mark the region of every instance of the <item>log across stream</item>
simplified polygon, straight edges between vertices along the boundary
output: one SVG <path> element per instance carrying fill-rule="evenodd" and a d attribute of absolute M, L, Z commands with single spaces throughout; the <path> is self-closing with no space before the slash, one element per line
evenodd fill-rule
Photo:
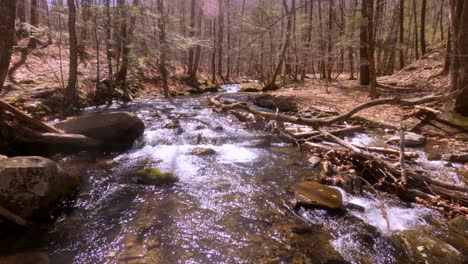
<path fill-rule="evenodd" d="M 80 191 L 64 212 L 60 214 L 51 228 L 29 237 L 27 242 L 15 234 L 6 234 L 9 242 L 1 245 L 1 257 L 12 253 L 47 254 L 53 263 L 288 263 L 310 260 L 314 263 L 332 261 L 347 263 L 401 263 L 411 258 L 400 250 L 391 239 L 392 235 L 405 230 L 426 230 L 441 234 L 447 233 L 447 226 L 442 215 L 436 211 L 414 204 L 407 204 L 386 195 L 380 196 L 366 192 L 361 195 L 351 195 L 341 190 L 344 201 L 361 206 L 365 209 L 335 213 L 320 209 L 293 209 L 288 201 L 292 198 L 287 187 L 306 179 L 320 179 L 319 170 L 309 165 L 307 155 L 289 144 L 283 143 L 272 133 L 244 128 L 233 116 L 215 112 L 203 103 L 204 97 L 174 99 L 174 105 L 162 99 L 143 100 L 131 103 L 123 109 L 136 114 L 144 121 L 146 128 L 144 136 L 129 151 L 104 153 L 83 152 L 73 155 L 58 155 L 51 157 L 63 167 L 81 175 L 82 183 Z M 135 172 L 146 167 L 154 167 L 178 176 L 180 181 L 171 186 L 158 187 L 140 184 L 135 177 Z M 358 134 L 352 141 L 379 141 L 377 137 Z M 194 148 L 215 150 L 209 155 L 194 155 Z M 382 207 L 387 214 L 383 218 Z"/>

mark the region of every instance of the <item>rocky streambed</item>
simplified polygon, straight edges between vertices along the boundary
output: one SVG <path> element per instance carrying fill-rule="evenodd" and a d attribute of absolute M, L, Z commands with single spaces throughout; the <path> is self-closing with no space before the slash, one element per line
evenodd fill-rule
<path fill-rule="evenodd" d="M 0 263 L 32 258 L 38 263 L 170 263 L 441 263 L 447 262 L 460 263 L 466 260 L 466 219 L 460 216 L 448 223 L 438 212 L 417 205 L 404 203 L 390 197 L 365 192 L 359 195 L 352 195 L 336 187 L 330 187 L 311 182 L 320 179 L 320 170 L 311 165 L 307 154 L 282 142 L 268 131 L 251 130 L 244 127 L 232 116 L 214 112 L 204 104 L 204 96 L 175 99 L 172 104 L 162 99 L 151 99 L 134 102 L 124 107 L 109 108 L 105 111 L 126 111 L 134 114 L 142 120 L 146 128 L 143 136 L 128 151 L 86 151 L 75 154 L 50 156 L 67 172 L 81 176 L 81 187 L 75 198 L 68 202 L 51 226 L 33 231 L 5 231 L 1 245 Z M 225 90 L 237 101 L 243 98 L 236 93 L 240 86 L 225 86 Z M 355 140 L 362 142 L 369 138 L 358 135 Z"/>

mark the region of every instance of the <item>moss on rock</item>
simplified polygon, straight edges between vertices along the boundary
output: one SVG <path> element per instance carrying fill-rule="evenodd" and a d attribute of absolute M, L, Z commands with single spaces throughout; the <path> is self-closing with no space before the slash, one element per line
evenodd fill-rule
<path fill-rule="evenodd" d="M 263 88 L 261 84 L 255 83 L 245 83 L 247 84 L 243 84 L 239 90 L 239 92 L 259 92 L 263 90 Z"/>
<path fill-rule="evenodd" d="M 159 169 L 155 168 L 144 168 L 144 169 L 137 171 L 135 174 L 139 182 L 149 185 L 156 185 L 156 186 L 172 184 L 180 180 L 179 179 L 178 177 L 172 173 L 166 172 L 162 173 Z"/>

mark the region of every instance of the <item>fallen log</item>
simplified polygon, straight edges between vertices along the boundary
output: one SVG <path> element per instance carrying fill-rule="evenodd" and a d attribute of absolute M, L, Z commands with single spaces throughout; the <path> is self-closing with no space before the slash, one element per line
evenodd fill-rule
<path fill-rule="evenodd" d="M 19 119 L 28 124 L 44 132 L 55 133 L 62 133 L 62 131 L 58 130 L 58 129 L 32 117 L 9 104 L 3 100 L 0 99 L 0 109 L 6 110 L 14 115 Z"/>
<path fill-rule="evenodd" d="M 386 147 L 377 147 L 361 146 L 353 144 L 353 146 L 356 146 L 357 148 L 371 152 L 379 153 L 384 154 L 400 155 L 400 151 L 392 148 Z M 416 152 L 406 152 L 405 150 L 405 156 L 408 157 L 412 158 L 416 158 L 420 155 Z"/>
<path fill-rule="evenodd" d="M 349 111 L 348 112 L 338 116 L 330 118 L 308 118 L 285 115 L 257 110 L 253 105 L 249 105 L 242 103 L 232 103 L 227 101 L 223 103 L 219 99 L 220 96 L 210 98 L 210 103 L 214 106 L 220 108 L 225 111 L 237 109 L 242 109 L 256 115 L 262 116 L 262 117 L 283 122 L 287 122 L 304 125 L 308 125 L 313 127 L 326 126 L 347 120 L 362 110 L 380 105 L 390 105 L 409 106 L 413 106 L 427 103 L 443 101 L 451 98 L 457 95 L 460 92 L 454 92 L 443 95 L 430 95 L 425 97 L 413 99 L 402 99 L 401 97 L 385 98 L 380 98 L 359 105 Z"/>
<path fill-rule="evenodd" d="M 334 135 L 340 135 L 358 131 L 365 129 L 363 128 L 365 127 L 359 125 L 357 126 L 353 126 L 335 130 L 328 132 Z M 311 131 L 295 133 L 294 132 L 293 136 L 298 139 L 308 138 L 305 140 L 310 140 L 310 137 L 320 136 L 321 135 L 319 131 L 317 131 L 313 130 L 315 131 Z"/>

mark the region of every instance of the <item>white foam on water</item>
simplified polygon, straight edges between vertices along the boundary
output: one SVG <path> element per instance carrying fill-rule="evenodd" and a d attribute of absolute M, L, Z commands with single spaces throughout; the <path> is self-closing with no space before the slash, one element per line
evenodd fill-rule
<path fill-rule="evenodd" d="M 424 217 L 429 215 L 433 212 L 429 209 L 416 205 L 412 207 L 407 207 L 396 205 L 389 205 L 383 200 L 381 201 L 368 198 L 353 196 L 346 194 L 342 190 L 344 201 L 347 202 L 359 205 L 365 208 L 365 212 L 361 212 L 353 210 L 350 211 L 351 214 L 361 219 L 367 223 L 376 227 L 380 230 L 381 233 L 385 233 L 393 231 L 399 231 L 418 228 L 427 225 Z M 389 226 L 387 226 L 387 219 L 388 219 Z M 386 218 L 383 215 L 386 214 Z"/>

